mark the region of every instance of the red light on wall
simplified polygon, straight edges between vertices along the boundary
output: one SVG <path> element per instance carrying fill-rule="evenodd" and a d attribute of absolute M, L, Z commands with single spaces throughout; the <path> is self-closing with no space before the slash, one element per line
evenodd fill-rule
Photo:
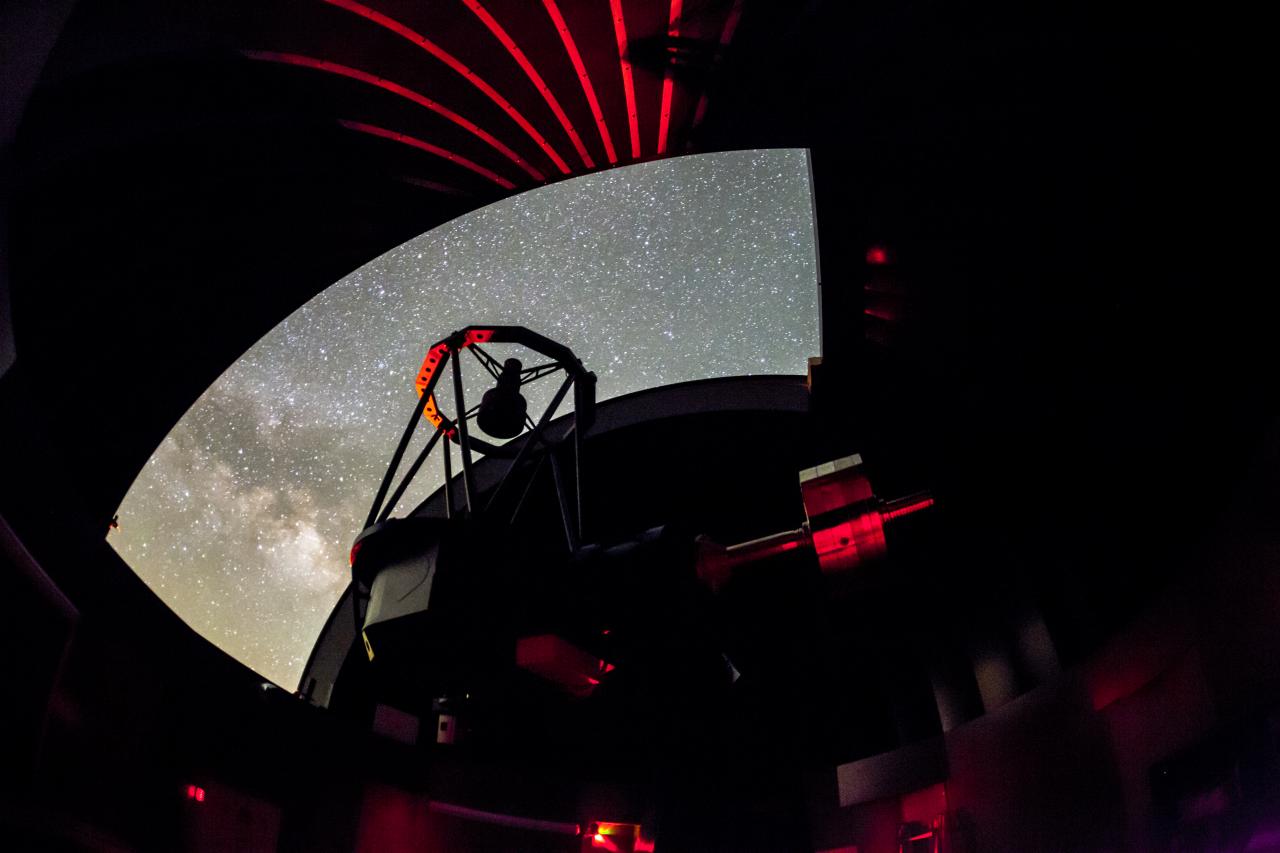
<path fill-rule="evenodd" d="M 490 170 L 458 154 L 430 143 L 405 134 L 360 122 L 340 120 L 339 124 L 347 129 L 404 144 L 443 158 L 484 177 L 505 189 L 515 189 L 515 184 Z"/>
<path fill-rule="evenodd" d="M 741 16 L 743 0 L 734 0 L 734 4 L 730 11 L 723 27 L 719 42 L 722 53 L 731 41 Z M 691 127 L 696 128 L 702 123 L 706 113 L 708 102 L 708 93 L 703 90 L 696 107 Z"/>
<path fill-rule="evenodd" d="M 657 147 L 657 154 L 666 154 L 673 90 L 672 69 L 669 64 L 665 70 L 661 98 L 660 120 Z M 669 13 L 668 34 L 669 38 L 674 39 L 679 36 L 679 27 L 682 8 L 682 0 L 671 0 Z"/>
<path fill-rule="evenodd" d="M 867 264 L 875 266 L 880 266 L 888 264 L 889 260 L 889 253 L 884 247 L 878 246 L 873 246 L 868 249 L 866 253 L 866 260 Z"/>
<path fill-rule="evenodd" d="M 563 174 L 569 174 L 569 167 L 549 143 L 516 108 L 489 84 L 458 59 L 424 36 L 396 20 L 354 0 L 323 0 L 328 3 L 356 14 L 416 44 L 466 79 L 515 121 L 555 164 Z"/>
<path fill-rule="evenodd" d="M 595 90 L 576 44 L 566 22 L 561 13 L 555 0 L 543 0 L 544 6 L 555 25 L 579 79 L 600 134 L 607 158 L 611 164 L 616 164 L 617 160 L 616 152 L 603 115 Z M 587 168 L 594 168 L 593 163 L 565 117 L 561 119 L 562 123 L 571 134 Z M 547 90 L 548 103 L 553 103 L 554 99 Z M 553 110 L 559 110 L 559 103 L 554 103 Z"/>
<path fill-rule="evenodd" d="M 201 787 L 193 785 L 187 785 L 186 792 L 187 799 L 197 802 L 205 802 L 206 793 L 205 790 Z"/>
<path fill-rule="evenodd" d="M 628 40 L 622 6 L 622 0 L 611 0 L 611 8 L 618 50 L 629 124 L 632 158 L 640 158 L 640 141 L 637 108 L 632 69 L 632 64 L 628 57 Z"/>
<path fill-rule="evenodd" d="M 594 167 L 580 137 L 547 84 L 534 67 L 526 55 L 510 35 L 493 16 L 476 0 L 463 0 L 464 4 L 480 19 L 514 59 L 539 92 L 569 136 L 585 165 L 589 168 Z M 566 175 L 568 171 L 563 162 L 556 163 Z"/>
<path fill-rule="evenodd" d="M 318 70 L 355 80 L 377 87 L 411 101 L 432 111 L 476 136 L 502 154 L 539 182 L 545 180 L 544 176 L 515 152 L 492 135 L 461 115 L 423 95 L 399 84 L 365 71 L 325 60 L 294 54 L 269 51 L 242 51 L 243 55 L 253 60 L 273 62 Z"/>

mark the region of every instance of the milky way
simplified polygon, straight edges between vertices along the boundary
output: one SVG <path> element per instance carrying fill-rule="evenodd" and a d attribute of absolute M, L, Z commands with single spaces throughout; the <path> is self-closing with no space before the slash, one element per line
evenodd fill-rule
<path fill-rule="evenodd" d="M 413 380 L 428 345 L 468 324 L 520 324 L 568 345 L 599 378 L 600 399 L 668 383 L 715 376 L 804 372 L 807 358 L 817 354 L 816 264 L 808 167 L 805 152 L 772 150 L 684 157 L 611 170 L 537 189 L 473 212 L 405 243 L 339 281 L 285 319 L 224 373 L 174 427 L 133 483 L 120 509 L 120 528 L 109 540 L 151 588 L 192 627 L 255 671 L 292 689 L 321 626 L 348 581 L 347 553 L 416 399 Z M 409 508 L 437 487 L 442 477 L 433 467 L 422 474 L 400 506 Z M 474 359 L 467 359 L 467 388 L 488 388 Z M 531 413 L 545 398 L 529 393 Z M 441 407 L 452 413 L 448 393 L 440 393 Z M 492 347 L 497 358 L 521 353 Z"/>

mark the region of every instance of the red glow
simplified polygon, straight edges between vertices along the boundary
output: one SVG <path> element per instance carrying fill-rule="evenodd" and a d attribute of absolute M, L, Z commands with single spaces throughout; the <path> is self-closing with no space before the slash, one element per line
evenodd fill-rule
<path fill-rule="evenodd" d="M 735 0 L 723 28 L 719 42 L 722 51 L 731 41 L 741 16 L 743 0 Z M 708 94 L 704 91 L 699 98 L 692 124 L 695 128 L 700 125 L 705 116 L 708 102 Z"/>
<path fill-rule="evenodd" d="M 874 246 L 868 249 L 866 253 L 866 262 L 870 265 L 880 266 L 885 265 L 889 262 L 889 256 L 887 251 L 884 247 Z"/>
<path fill-rule="evenodd" d="M 462 0 L 465 4 L 495 36 L 522 69 L 546 102 L 568 135 L 586 166 L 592 168 L 594 164 L 587 152 L 580 137 L 547 84 L 534 67 L 526 55 L 502 26 L 477 0 Z M 567 165 L 561 160 L 557 159 L 557 165 L 565 175 L 569 173 Z"/>
<path fill-rule="evenodd" d="M 889 521 L 896 518 L 914 513 L 934 505 L 935 502 L 933 498 L 924 498 L 919 500 L 893 509 L 883 513 L 881 515 L 883 521 Z"/>
<path fill-rule="evenodd" d="M 669 129 L 673 86 L 672 67 L 668 64 L 665 70 L 662 91 L 659 131 L 657 146 L 657 154 L 666 154 Z M 668 36 L 673 39 L 679 37 L 679 26 L 682 9 L 682 0 L 671 0 L 669 15 Z"/>
<path fill-rule="evenodd" d="M 576 44 L 555 0 L 543 0 L 544 6 L 555 25 L 581 83 L 585 95 L 596 123 L 610 164 L 617 164 L 616 152 L 603 115 L 595 90 Z M 592 168 L 594 164 L 589 157 L 576 134 L 567 123 L 567 118 L 563 118 L 562 122 L 570 133 L 587 167 Z M 552 109 L 558 109 L 559 104 L 555 104 Z"/>
<path fill-rule="evenodd" d="M 201 787 L 193 785 L 188 785 L 186 789 L 186 794 L 187 798 L 196 802 L 204 802 L 206 795 L 205 790 Z"/>
<path fill-rule="evenodd" d="M 353 0 L 322 0 L 328 3 L 358 15 L 395 33 L 416 44 L 460 74 L 511 117 L 549 157 L 563 174 L 569 174 L 569 167 L 547 141 L 518 110 L 490 85 L 454 56 L 424 36 L 401 23 L 371 8 Z"/>
<path fill-rule="evenodd" d="M 348 129 L 401 143 L 439 156 L 480 175 L 495 183 L 505 189 L 515 189 L 515 184 L 490 170 L 462 156 L 423 140 L 394 131 L 360 122 L 340 120 L 339 124 Z"/>
<path fill-rule="evenodd" d="M 469 195 L 458 188 L 438 182 L 407 175 L 398 178 L 403 182 L 414 186 L 448 195 L 463 196 Z"/>
<path fill-rule="evenodd" d="M 426 355 L 415 382 L 417 392 L 420 397 L 425 391 L 448 350 L 448 344 L 442 341 L 432 346 Z M 434 426 L 438 428 L 443 420 L 439 413 L 433 394 L 424 407 L 423 416 Z"/>
<path fill-rule="evenodd" d="M 559 685 L 571 694 L 582 696 L 588 695 L 600 683 L 598 676 L 608 671 L 606 662 L 592 656 L 558 636 L 549 634 L 521 638 L 517 641 L 516 652 L 517 666 Z"/>
<path fill-rule="evenodd" d="M 243 51 L 244 55 L 253 60 L 274 62 L 319 70 L 345 77 L 372 85 L 416 103 L 434 112 L 476 136 L 501 153 L 537 181 L 544 181 L 544 176 L 511 149 L 474 123 L 446 107 L 415 91 L 362 70 L 327 61 L 299 55 L 268 51 Z"/>
<path fill-rule="evenodd" d="M 490 329 L 469 329 L 465 336 L 463 346 L 468 347 L 476 343 L 485 343 L 491 340 L 494 332 Z"/>
<path fill-rule="evenodd" d="M 813 544 L 823 572 L 838 572 L 855 568 L 863 562 L 884 555 L 886 544 L 880 513 L 873 511 L 865 513 L 831 528 L 813 531 Z"/>
<path fill-rule="evenodd" d="M 928 830 L 927 832 L 914 836 L 910 837 L 908 840 L 912 842 L 928 839 L 933 837 L 933 832 Z"/>
<path fill-rule="evenodd" d="M 349 564 L 353 567 L 360 550 L 363 545 L 363 540 L 356 542 L 351 548 L 349 556 Z"/>
<path fill-rule="evenodd" d="M 591 842 L 591 847 L 612 851 L 639 850 L 645 849 L 640 843 L 640 826 L 635 824 L 600 821 L 591 823 L 587 827 L 586 834 Z M 653 850 L 651 842 L 646 849 Z"/>
<path fill-rule="evenodd" d="M 626 100 L 630 133 L 632 158 L 639 158 L 641 152 L 637 109 L 631 62 L 628 57 L 628 43 L 622 6 L 622 0 L 610 0 Z"/>

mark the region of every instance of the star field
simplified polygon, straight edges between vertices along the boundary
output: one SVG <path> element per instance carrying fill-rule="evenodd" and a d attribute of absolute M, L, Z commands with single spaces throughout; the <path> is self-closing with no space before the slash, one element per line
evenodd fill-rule
<path fill-rule="evenodd" d="M 133 483 L 120 508 L 120 528 L 109 541 L 151 588 L 191 626 L 240 661 L 277 683 L 293 688 L 319 630 L 348 581 L 347 554 L 415 401 L 414 378 L 429 344 L 469 324 L 521 324 L 568 345 L 599 378 L 599 399 L 669 383 L 715 376 L 804 372 L 807 358 L 817 354 L 817 278 L 807 155 L 801 150 L 770 150 L 700 155 L 637 165 L 558 183 L 495 203 L 425 233 L 355 271 L 301 307 L 260 340 L 209 388 L 170 432 Z M 398 509 L 405 512 L 440 485 L 442 473 L 429 462 Z M 490 383 L 474 359 L 463 356 L 471 405 Z M 554 377 L 525 387 L 535 418 L 558 381 Z M 542 360 L 526 352 L 494 345 L 490 354 Z M 448 391 L 437 394 L 443 412 L 455 411 Z"/>

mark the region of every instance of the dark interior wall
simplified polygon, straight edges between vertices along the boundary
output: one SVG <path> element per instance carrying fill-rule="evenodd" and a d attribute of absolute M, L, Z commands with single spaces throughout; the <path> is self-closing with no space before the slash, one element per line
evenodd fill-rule
<path fill-rule="evenodd" d="M 4 374 L 16 357 L 13 335 L 10 295 L 10 206 L 14 185 L 12 150 L 13 139 L 27 102 L 36 85 L 45 62 L 74 4 L 74 0 L 17 0 L 0 5 L 0 375 Z"/>
<path fill-rule="evenodd" d="M 1085 661 L 1045 685 L 942 735 L 943 756 L 921 775 L 917 759 L 902 749 L 871 765 L 858 788 L 867 799 L 840 807 L 829 793 L 815 795 L 814 841 L 818 850 L 854 844 L 865 853 L 897 851 L 897 827 L 905 821 L 909 796 L 933 777 L 945 787 L 946 809 L 957 817 L 957 851 L 1098 850 L 1157 851 L 1181 842 L 1191 849 L 1241 849 L 1280 819 L 1280 752 L 1275 735 L 1280 704 L 1280 665 L 1274 621 L 1280 597 L 1280 530 L 1275 522 L 1280 461 L 1280 422 L 1273 422 L 1265 442 L 1249 463 L 1249 475 L 1231 494 L 1228 508 L 1189 547 L 1194 568 L 1142 612 L 1132 624 Z"/>

